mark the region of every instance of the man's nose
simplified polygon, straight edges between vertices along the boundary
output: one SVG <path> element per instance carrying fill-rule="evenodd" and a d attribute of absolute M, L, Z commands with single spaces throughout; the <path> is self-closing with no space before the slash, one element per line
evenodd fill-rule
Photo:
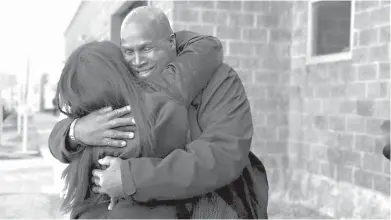
<path fill-rule="evenodd" d="M 143 66 L 146 62 L 145 58 L 140 54 L 139 53 L 135 53 L 135 55 L 131 62 L 133 66 L 138 67 Z"/>

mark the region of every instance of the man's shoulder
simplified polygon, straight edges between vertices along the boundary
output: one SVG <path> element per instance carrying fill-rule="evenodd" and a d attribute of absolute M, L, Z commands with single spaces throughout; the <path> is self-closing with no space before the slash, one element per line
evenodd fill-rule
<path fill-rule="evenodd" d="M 240 82 L 240 78 L 236 71 L 229 65 L 225 63 L 222 63 L 218 69 L 216 71 L 212 77 L 206 88 L 215 87 L 223 83 L 227 80 L 238 79 Z"/>

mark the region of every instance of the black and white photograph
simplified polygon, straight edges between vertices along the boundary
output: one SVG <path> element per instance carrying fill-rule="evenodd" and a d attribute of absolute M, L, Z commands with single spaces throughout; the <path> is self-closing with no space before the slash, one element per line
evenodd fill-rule
<path fill-rule="evenodd" d="M 0 219 L 391 219 L 390 146 L 391 0 L 257 0 L 200 1 L 196 0 L 23 0 L 17 1 L 0 1 L 0 167 Z"/>

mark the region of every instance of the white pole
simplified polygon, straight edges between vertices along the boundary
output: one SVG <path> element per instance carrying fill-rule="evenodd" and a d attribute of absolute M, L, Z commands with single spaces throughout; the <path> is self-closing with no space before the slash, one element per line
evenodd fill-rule
<path fill-rule="evenodd" d="M 1 87 L 0 90 L 0 148 L 2 143 L 3 127 L 3 107 L 2 92 Z"/>
<path fill-rule="evenodd" d="M 21 113 L 22 108 L 21 108 L 23 104 L 23 83 L 20 82 L 18 86 L 18 100 L 17 107 L 18 105 L 17 118 L 17 132 L 20 136 L 21 135 L 22 129 L 22 111 Z"/>
<path fill-rule="evenodd" d="M 29 73 L 30 61 L 30 57 L 28 57 L 27 60 L 27 64 L 26 79 L 24 97 L 24 118 L 23 131 L 23 135 L 22 148 L 24 152 L 27 152 L 28 140 L 28 107 L 29 83 Z"/>

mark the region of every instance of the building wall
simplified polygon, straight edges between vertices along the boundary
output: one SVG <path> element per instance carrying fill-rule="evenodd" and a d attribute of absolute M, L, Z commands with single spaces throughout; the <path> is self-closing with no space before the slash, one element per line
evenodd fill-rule
<path fill-rule="evenodd" d="M 174 31 L 185 29 L 216 36 L 222 41 L 224 47 L 225 61 L 237 71 L 243 81 L 251 104 L 255 131 L 252 145 L 252 149 L 265 164 L 268 174 L 271 198 L 303 204 L 333 216 L 351 218 L 360 217 L 369 218 L 390 216 L 390 171 L 389 162 L 381 155 L 380 124 L 385 120 L 390 118 L 390 98 L 389 94 L 390 64 L 390 1 L 357 1 L 355 14 L 353 58 L 351 60 L 309 65 L 305 63 L 306 53 L 308 4 L 304 1 L 151 1 L 152 5 L 162 8 L 168 15 Z M 92 1 L 82 5 L 66 35 L 67 54 L 83 42 L 78 40 L 81 33 L 96 39 L 110 39 L 110 18 L 121 6 L 121 2 L 98 2 Z M 93 14 L 96 19 L 89 19 Z"/>
<path fill-rule="evenodd" d="M 292 25 L 291 72 L 290 114 L 289 121 L 290 127 L 289 164 L 291 180 L 287 189 L 289 199 L 302 202 L 320 209 L 336 216 L 351 217 L 377 218 L 390 216 L 390 164 L 381 153 L 384 145 L 379 137 L 381 123 L 390 117 L 390 5 L 390 1 L 357 1 L 355 5 L 354 24 L 354 40 L 351 60 L 309 65 L 305 64 L 307 33 L 307 2 L 298 1 L 293 4 L 292 13 L 293 27 Z"/>

